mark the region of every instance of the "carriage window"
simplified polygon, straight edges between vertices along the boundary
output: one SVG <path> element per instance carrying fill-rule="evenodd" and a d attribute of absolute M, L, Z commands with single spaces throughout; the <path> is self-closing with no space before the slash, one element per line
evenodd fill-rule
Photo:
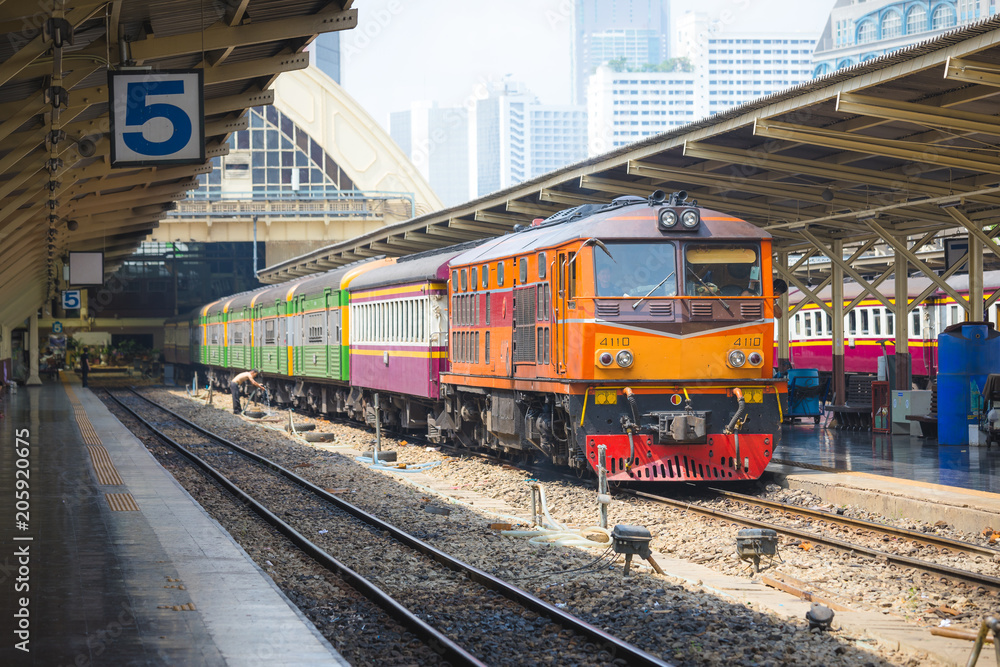
<path fill-rule="evenodd" d="M 502 287 L 504 284 L 504 264 L 502 261 L 497 263 L 497 284 Z"/>
<path fill-rule="evenodd" d="M 959 318 L 959 307 L 956 305 L 950 307 L 950 320 L 949 324 L 956 324 L 960 321 Z"/>
<path fill-rule="evenodd" d="M 528 279 L 528 263 L 527 258 L 521 258 L 519 261 L 519 280 L 521 285 L 527 283 Z"/>
<path fill-rule="evenodd" d="M 648 294 L 652 297 L 677 296 L 676 258 L 675 245 L 669 241 L 660 243 L 606 243 L 611 255 L 610 257 L 601 250 L 595 250 L 594 255 L 596 286 L 596 297 L 644 296 Z M 575 274 L 575 266 L 580 262 L 575 262 L 572 269 Z M 571 276 L 571 292 L 572 281 L 575 276 Z"/>
<path fill-rule="evenodd" d="M 889 336 L 895 336 L 894 312 L 887 310 L 886 315 L 886 334 Z"/>
<path fill-rule="evenodd" d="M 921 337 L 922 333 L 920 308 L 913 310 L 911 317 L 911 337 Z"/>
<path fill-rule="evenodd" d="M 801 319 L 802 315 L 799 313 L 797 313 L 794 318 L 794 331 L 796 336 L 802 336 L 802 326 Z"/>
<path fill-rule="evenodd" d="M 877 336 L 881 336 L 881 328 L 883 309 L 881 308 L 874 308 L 872 311 L 872 315 L 873 335 Z"/>
<path fill-rule="evenodd" d="M 866 336 L 870 334 L 870 314 L 868 309 L 864 309 L 860 311 L 861 327 L 861 335 Z"/>
<path fill-rule="evenodd" d="M 815 331 L 817 336 L 822 336 L 824 333 L 822 326 L 822 313 L 818 312 L 813 314 L 814 319 Z"/>
<path fill-rule="evenodd" d="M 538 276 L 540 280 L 544 280 L 546 278 L 547 264 L 547 256 L 544 252 L 538 254 Z"/>
<path fill-rule="evenodd" d="M 855 310 L 851 310 L 848 314 L 848 336 L 857 336 L 857 316 Z"/>
<path fill-rule="evenodd" d="M 489 265 L 485 263 L 482 267 L 482 282 L 481 284 L 483 289 L 487 289 L 489 286 Z"/>
<path fill-rule="evenodd" d="M 826 328 L 825 330 L 827 335 L 832 335 L 832 318 L 828 313 L 826 316 Z"/>
<path fill-rule="evenodd" d="M 686 247 L 684 276 L 685 292 L 688 296 L 749 296 L 761 294 L 761 272 L 758 247 L 715 244 L 711 245 L 691 244 Z"/>
<path fill-rule="evenodd" d="M 809 313 L 803 314 L 804 322 L 804 331 L 806 337 L 812 337 L 812 319 Z"/>

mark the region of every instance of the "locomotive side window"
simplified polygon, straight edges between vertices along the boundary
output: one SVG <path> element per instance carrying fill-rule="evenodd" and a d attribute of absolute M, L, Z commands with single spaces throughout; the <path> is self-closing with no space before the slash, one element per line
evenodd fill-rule
<path fill-rule="evenodd" d="M 538 254 L 538 278 L 543 281 L 546 277 L 547 265 L 547 254 L 543 252 Z"/>
<path fill-rule="evenodd" d="M 504 264 L 502 261 L 497 263 L 497 283 L 501 288 L 504 284 Z"/>
<path fill-rule="evenodd" d="M 461 287 L 462 291 L 468 291 L 468 284 L 467 280 L 468 278 L 466 269 L 462 269 L 460 272 L 461 282 Z"/>
<path fill-rule="evenodd" d="M 482 267 L 482 288 L 486 290 L 489 286 L 489 265 L 485 263 Z"/>
<path fill-rule="evenodd" d="M 569 264 L 568 289 L 568 299 L 572 300 L 576 297 L 577 267 L 577 262 L 573 261 L 576 257 L 576 252 L 570 252 L 568 260 Z"/>
<path fill-rule="evenodd" d="M 478 283 L 478 271 L 476 267 L 470 267 L 470 289 L 476 290 Z"/>
<path fill-rule="evenodd" d="M 459 287 L 458 273 L 457 269 L 452 271 L 452 280 L 451 278 L 452 290 L 453 292 L 457 292 Z"/>
<path fill-rule="evenodd" d="M 676 296 L 676 249 L 674 243 L 664 242 L 651 244 L 623 243 L 606 243 L 611 256 L 601 251 L 594 251 L 594 266 L 596 281 L 596 297 L 644 296 L 648 294 L 653 297 Z"/>
<path fill-rule="evenodd" d="M 686 268 L 684 273 L 685 293 L 689 296 L 751 296 L 762 293 L 761 286 L 761 270 L 759 260 L 759 248 L 755 246 L 712 244 L 688 244 L 685 251 Z"/>
<path fill-rule="evenodd" d="M 519 261 L 519 281 L 522 286 L 528 281 L 528 262 L 527 258 L 521 258 Z"/>

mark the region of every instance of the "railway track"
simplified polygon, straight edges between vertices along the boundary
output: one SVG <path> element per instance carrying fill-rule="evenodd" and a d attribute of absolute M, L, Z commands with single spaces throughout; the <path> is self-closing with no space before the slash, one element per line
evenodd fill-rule
<path fill-rule="evenodd" d="M 841 550 L 854 553 L 939 576 L 996 591 L 1000 591 L 1000 578 L 877 549 L 827 536 L 820 533 L 778 523 L 756 519 L 743 515 L 641 491 L 629 491 L 635 496 L 661 504 L 735 522 L 749 527 L 774 530 L 778 533 Z M 722 498 L 736 499 L 743 503 L 777 512 L 796 514 L 853 528 L 861 527 L 866 530 L 880 533 L 886 536 L 920 541 L 942 549 L 953 549 L 972 554 L 995 556 L 1000 552 L 964 542 L 924 534 L 875 523 L 853 519 L 835 514 L 801 507 L 713 489 Z"/>
<path fill-rule="evenodd" d="M 155 435 L 177 449 L 320 564 L 334 571 L 452 664 L 520 664 L 530 646 L 539 652 L 538 661 L 553 664 L 606 664 L 619 658 L 635 665 L 666 665 L 663 661 L 494 576 L 458 560 L 320 488 L 280 466 L 202 428 L 134 391 L 124 394 L 107 394 Z M 139 414 L 152 408 L 156 413 L 155 423 Z"/>

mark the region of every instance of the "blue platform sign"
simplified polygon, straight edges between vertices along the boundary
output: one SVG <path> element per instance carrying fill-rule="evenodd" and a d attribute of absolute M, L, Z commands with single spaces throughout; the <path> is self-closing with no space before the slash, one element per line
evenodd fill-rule
<path fill-rule="evenodd" d="M 57 334 L 62 333 L 63 329 L 63 324 L 57 321 L 52 323 L 52 333 Z"/>
<path fill-rule="evenodd" d="M 109 73 L 109 100 L 111 124 L 111 167 L 151 166 L 175 164 L 201 164 L 205 159 L 203 70 L 178 71 L 144 71 L 126 70 Z"/>
<path fill-rule="evenodd" d="M 81 303 L 82 299 L 80 290 L 64 290 L 62 293 L 62 307 L 67 310 L 77 309 L 81 307 Z"/>

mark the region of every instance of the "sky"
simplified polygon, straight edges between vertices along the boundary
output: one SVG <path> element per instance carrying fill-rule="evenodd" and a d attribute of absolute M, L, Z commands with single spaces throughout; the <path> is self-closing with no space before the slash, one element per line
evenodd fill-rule
<path fill-rule="evenodd" d="M 382 125 L 388 127 L 388 113 L 407 109 L 415 101 L 435 101 L 441 106 L 462 106 L 482 95 L 486 85 L 510 75 L 512 81 L 522 81 L 545 104 L 570 104 L 570 39 L 573 0 L 509 0 L 502 2 L 479 0 L 359 0 L 353 5 L 359 11 L 359 27 L 341 34 L 342 82 L 346 90 Z M 674 22 L 687 11 L 701 10 L 739 31 L 804 32 L 818 37 L 835 0 L 672 0 L 671 15 Z"/>

